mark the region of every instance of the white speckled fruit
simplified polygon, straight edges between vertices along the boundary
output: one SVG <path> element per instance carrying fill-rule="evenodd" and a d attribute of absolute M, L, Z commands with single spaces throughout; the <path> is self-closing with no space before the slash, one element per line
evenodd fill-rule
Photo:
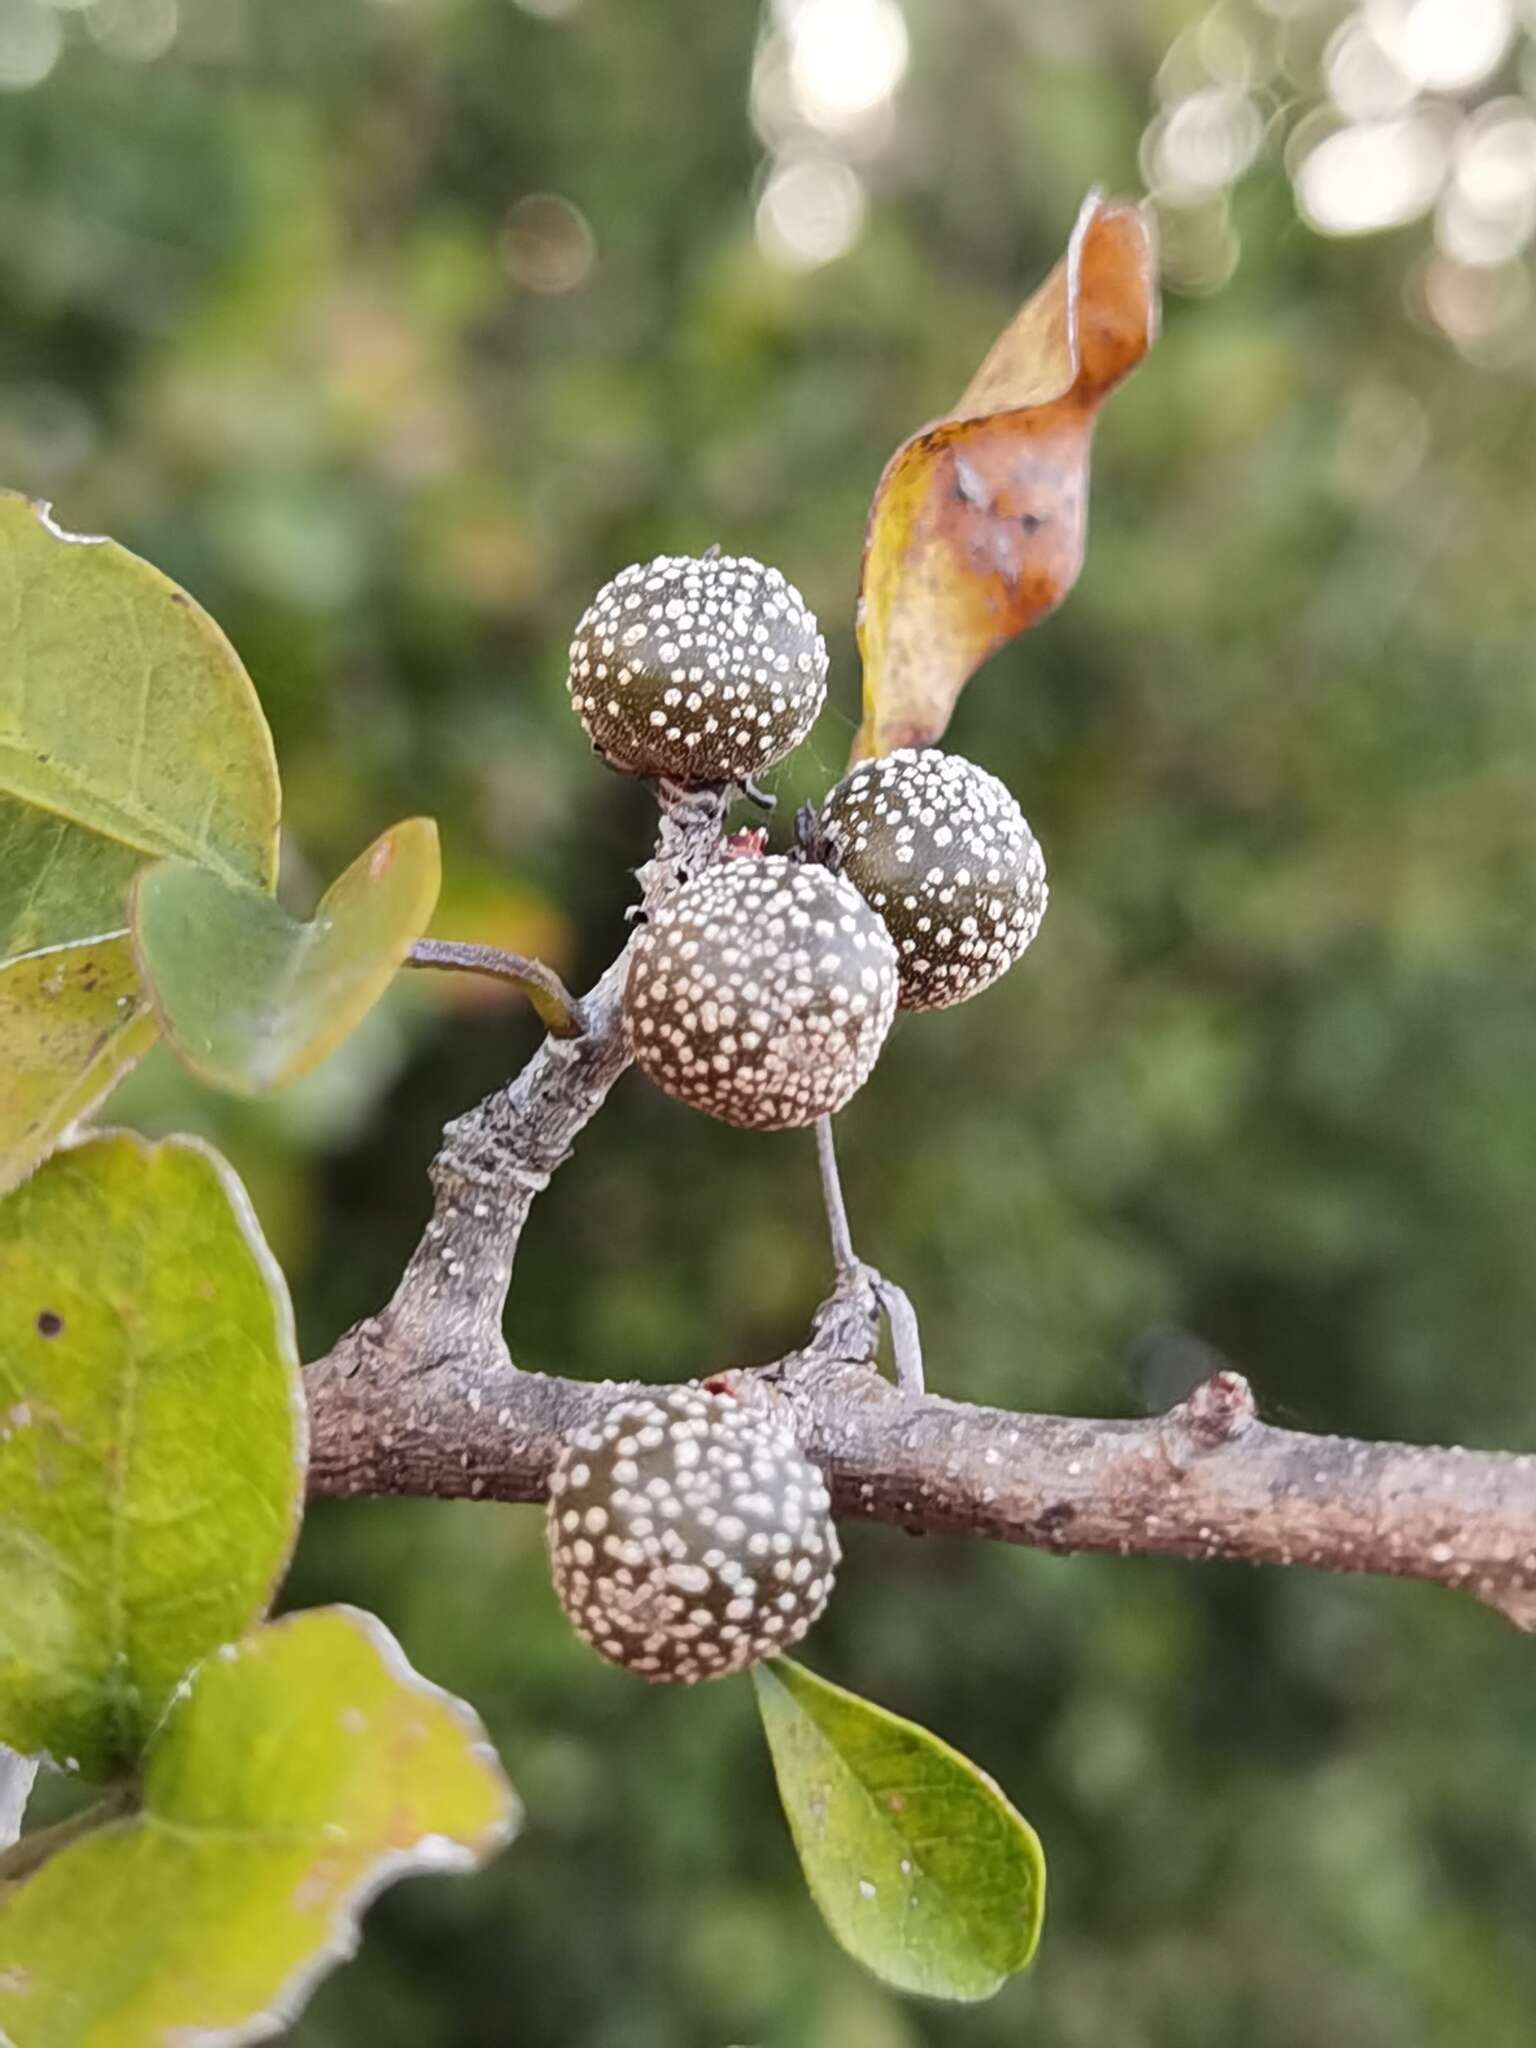
<path fill-rule="evenodd" d="M 779 761 L 805 737 L 823 704 L 827 666 L 826 646 L 800 594 L 780 573 L 746 557 L 664 557 L 624 569 L 598 593 L 577 627 L 570 653 L 569 687 L 573 705 L 593 743 L 613 767 L 691 784 L 742 781 Z"/>
<path fill-rule="evenodd" d="M 820 867 L 769 855 L 722 861 L 705 869 L 659 909 L 636 938 L 626 989 L 626 1021 L 636 1063 L 663 1092 L 729 1123 L 760 1130 L 799 1127 L 842 1108 L 869 1075 L 890 1027 L 897 998 L 896 952 L 885 928 L 851 883 Z"/>
<path fill-rule="evenodd" d="M 678 1386 L 620 1402 L 563 1450 L 551 1477 L 548 1526 L 554 1586 L 572 1625 L 601 1656 L 653 1682 L 694 1683 L 735 1672 L 788 1649 L 804 1635 L 826 1605 L 840 1554 L 825 1481 L 785 1427 L 763 1408 L 695 1386 Z"/>
<path fill-rule="evenodd" d="M 934 749 L 905 749 L 859 764 L 833 791 L 819 813 L 817 829 L 823 850 L 883 920 L 898 950 L 901 1008 L 934 1010 L 966 1000 L 994 982 L 1020 957 L 1039 931 L 1048 898 L 1044 856 L 1015 799 L 999 779 L 963 758 Z"/>

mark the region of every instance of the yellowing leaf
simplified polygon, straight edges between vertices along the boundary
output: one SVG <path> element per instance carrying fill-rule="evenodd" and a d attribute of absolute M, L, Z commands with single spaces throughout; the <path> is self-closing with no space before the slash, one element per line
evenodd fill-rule
<path fill-rule="evenodd" d="M 295 1539 L 302 1500 L 305 1422 L 288 1296 L 233 1173 L 205 1147 L 185 1139 L 156 1145 L 116 1132 L 60 1152 L 0 1207 L 0 1741 L 19 1751 L 75 1760 L 86 1777 L 104 1780 L 134 1764 L 188 1667 L 262 1615 Z"/>
<path fill-rule="evenodd" d="M 149 855 L 190 859 L 231 881 L 270 889 L 276 874 L 279 787 L 271 738 L 248 675 L 218 625 L 162 573 L 106 538 L 65 534 L 43 507 L 12 493 L 0 493 L 0 789 Z"/>
<path fill-rule="evenodd" d="M 299 1613 L 259 1629 L 202 1664 L 156 1736 L 145 1765 L 142 1810 L 74 1841 L 0 1898 L 0 2038 L 15 2048 L 212 2048 L 264 2038 L 291 2023 L 323 1971 L 353 1953 L 361 1911 L 383 1886 L 411 1872 L 469 1870 L 504 1844 L 517 1824 L 517 1804 L 471 1710 L 418 1677 L 381 1623 L 348 1608 Z"/>
<path fill-rule="evenodd" d="M 85 831 L 60 816 L 0 795 L 0 963 L 43 948 L 120 931 L 126 927 L 128 882 L 143 857 L 119 842 Z"/>
<path fill-rule="evenodd" d="M 0 964 L 0 1195 L 16 1185 L 55 1146 L 71 1125 L 94 1109 L 154 1042 L 159 1030 L 141 986 L 125 932 L 115 936 L 44 949 Z"/>
<path fill-rule="evenodd" d="M 188 1066 L 214 1085 L 240 1094 L 278 1090 L 315 1067 L 340 1044 L 382 994 L 432 915 L 441 876 L 437 832 L 432 820 L 412 818 L 386 832 L 356 860 L 323 897 L 312 922 L 300 921 L 259 890 L 227 886 L 206 870 L 184 863 L 157 864 L 136 878 L 132 907 L 135 952 L 166 1037 Z"/>
<path fill-rule="evenodd" d="M 1044 1914 L 1045 1865 L 1036 1834 L 986 1775 L 933 1734 L 781 1658 L 755 1667 L 752 1674 L 784 1808 L 810 1890 L 833 1935 L 864 1966 L 897 1989 L 961 2002 L 987 1998 L 1033 1957 Z"/>
<path fill-rule="evenodd" d="M 854 748 L 855 758 L 931 743 L 942 735 L 965 682 L 988 656 L 1051 612 L 1068 594 L 1081 569 L 1085 537 L 1091 436 L 1098 410 L 1108 393 L 1143 357 L 1156 335 L 1157 303 L 1150 235 L 1139 209 L 1093 196 L 1083 205 L 1065 257 L 999 338 L 955 408 L 899 447 L 877 485 L 866 536 L 859 604 L 859 641 L 864 671 L 864 722 Z"/>

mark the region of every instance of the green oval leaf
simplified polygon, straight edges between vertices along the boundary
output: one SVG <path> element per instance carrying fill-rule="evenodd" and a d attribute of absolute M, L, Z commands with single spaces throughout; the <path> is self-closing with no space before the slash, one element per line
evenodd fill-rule
<path fill-rule="evenodd" d="M 270 889 L 276 874 L 279 786 L 271 738 L 249 677 L 218 625 L 186 594 L 157 570 L 107 538 L 66 535 L 43 507 L 10 492 L 0 497 L 0 789 L 150 855 L 189 859 L 232 881 Z"/>
<path fill-rule="evenodd" d="M 0 1195 L 17 1185 L 58 1142 L 71 1125 L 96 1107 L 155 1041 L 159 1029 L 142 990 L 126 933 L 111 938 L 44 949 L 0 965 Z"/>
<path fill-rule="evenodd" d="M 900 1990 L 960 2001 L 983 2000 L 1029 1964 L 1043 1919 L 1045 1866 L 1038 1838 L 989 1777 L 936 1736 L 784 1659 L 756 1666 L 752 1674 L 784 1808 L 811 1893 L 834 1936 L 865 1968 Z"/>
<path fill-rule="evenodd" d="M 45 947 L 120 931 L 126 927 L 128 883 L 142 856 L 129 847 L 86 831 L 55 815 L 0 795 L 0 963 Z"/>
<path fill-rule="evenodd" d="M 262 1628 L 204 1664 L 170 1714 L 147 1759 L 142 1811 L 71 1844 L 0 1900 L 0 2036 L 18 2048 L 159 2048 L 178 2040 L 208 2047 L 263 2038 L 291 2022 L 323 1970 L 353 1953 L 358 1915 L 382 1886 L 414 1871 L 469 1870 L 511 1837 L 517 1804 L 471 1710 L 420 1679 L 380 1622 L 349 1609 L 304 1612 Z"/>
<path fill-rule="evenodd" d="M 128 1134 L 107 1134 L 57 1154 L 0 1206 L 0 1736 L 12 1748 L 74 1761 L 88 1778 L 106 1779 L 134 1763 L 186 1669 L 216 1645 L 242 1633 L 264 1611 L 295 1538 L 302 1497 L 304 1415 L 288 1296 L 234 1174 L 202 1145 L 180 1139 L 153 1146 Z"/>
<path fill-rule="evenodd" d="M 295 919 L 270 898 L 254 890 L 226 888 L 214 875 L 185 863 L 161 864 L 140 874 L 131 896 L 136 955 L 168 1040 L 189 1068 L 217 1087 L 238 1093 L 264 1093 L 283 1087 L 318 1065 L 346 1038 L 386 988 L 431 917 L 440 884 L 439 840 L 432 820 L 417 818 L 393 827 L 364 852 L 327 892 L 310 923 Z"/>

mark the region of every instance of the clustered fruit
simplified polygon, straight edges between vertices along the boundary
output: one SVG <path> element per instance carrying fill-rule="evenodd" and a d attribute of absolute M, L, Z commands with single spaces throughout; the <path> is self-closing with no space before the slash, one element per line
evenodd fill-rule
<path fill-rule="evenodd" d="M 702 558 L 663 557 L 624 569 L 599 591 L 579 623 L 570 651 L 569 687 L 572 703 L 596 749 L 613 765 L 628 772 L 693 784 L 743 781 L 782 759 L 804 739 L 823 705 L 827 668 L 826 646 L 799 592 L 781 574 L 749 558 L 715 555 Z"/>
<path fill-rule="evenodd" d="M 1043 854 L 1015 799 L 999 779 L 963 758 L 933 749 L 905 749 L 860 764 L 831 792 L 816 821 L 823 852 L 879 914 L 898 948 L 901 1007 L 915 1011 L 947 1007 L 974 996 L 1004 973 L 1033 941 L 1043 917 L 1048 895 Z"/>
<path fill-rule="evenodd" d="M 886 928 L 851 882 L 822 868 L 764 855 L 716 863 L 689 881 L 659 909 L 635 939 L 626 991 L 626 1016 L 636 1063 L 663 1092 L 734 1125 L 776 1129 L 805 1125 L 842 1108 L 868 1076 L 884 1043 L 897 1003 L 897 955 Z"/>
<path fill-rule="evenodd" d="M 623 1006 L 635 1063 L 663 1093 L 735 1126 L 757 1129 L 797 1128 L 840 1110 L 869 1077 L 897 1011 L 947 1008 L 986 989 L 1022 955 L 1039 930 L 1048 895 L 1042 851 L 1012 795 L 997 778 L 959 756 L 924 747 L 858 763 L 805 820 L 793 854 L 766 854 L 757 834 L 682 882 L 644 922 L 632 945 Z M 620 1402 L 563 1450 L 551 1481 L 549 1532 L 556 1590 L 576 1628 L 602 1655 L 651 1680 L 691 1683 L 737 1670 L 791 1647 L 822 1611 L 839 1555 L 826 1485 L 781 1419 L 728 1395 L 690 1385 Z M 664 556 L 623 570 L 592 600 L 571 644 L 569 687 L 573 706 L 599 754 L 616 769 L 686 788 L 743 786 L 805 739 L 823 703 L 828 656 L 815 620 L 792 584 L 750 558 Z"/>
<path fill-rule="evenodd" d="M 791 1648 L 821 1615 L 840 1556 L 825 1480 L 772 1412 L 727 1394 L 683 1385 L 616 1403 L 596 1426 L 580 1431 L 564 1449 L 551 1476 L 547 1527 L 557 1596 L 578 1632 L 604 1657 L 653 1682 L 691 1683 L 731 1673 Z"/>

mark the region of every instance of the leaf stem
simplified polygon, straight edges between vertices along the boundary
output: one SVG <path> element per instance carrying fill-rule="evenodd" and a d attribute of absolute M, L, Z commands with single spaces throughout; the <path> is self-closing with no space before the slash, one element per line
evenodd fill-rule
<path fill-rule="evenodd" d="M 138 1798 L 137 1787 L 124 1784 L 110 1792 L 97 1802 L 65 1820 L 23 1836 L 0 1854 L 0 1887 L 20 1881 L 32 1875 L 57 1853 L 83 1837 L 112 1822 L 125 1817 L 136 1808 Z"/>
<path fill-rule="evenodd" d="M 510 982 L 521 989 L 553 1037 L 566 1038 L 580 1037 L 586 1026 L 580 1002 L 566 988 L 558 975 L 544 963 L 487 945 L 422 939 L 414 942 L 404 964 L 410 967 L 459 971 Z"/>

